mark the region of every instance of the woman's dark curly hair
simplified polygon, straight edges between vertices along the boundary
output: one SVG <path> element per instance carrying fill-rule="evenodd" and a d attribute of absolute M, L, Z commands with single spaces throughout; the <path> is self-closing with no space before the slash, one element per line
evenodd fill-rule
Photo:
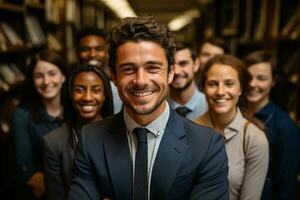
<path fill-rule="evenodd" d="M 135 17 L 130 17 L 124 18 L 118 26 L 112 29 L 108 37 L 109 64 L 112 71 L 115 75 L 116 70 L 115 66 L 116 56 L 116 52 L 118 47 L 126 42 L 133 41 L 133 42 L 148 41 L 154 42 L 160 45 L 165 51 L 168 62 L 168 70 L 170 70 L 170 66 L 175 63 L 174 57 L 175 51 L 175 39 L 172 33 L 165 25 L 160 23 L 153 18 L 155 17 L 150 16 L 145 18 Z"/>
<path fill-rule="evenodd" d="M 104 72 L 100 69 L 96 67 L 86 64 L 79 64 L 75 66 L 74 67 L 70 73 L 69 77 L 68 77 L 64 95 L 65 95 L 64 100 L 64 119 L 68 125 L 69 124 L 72 128 L 76 123 L 77 118 L 77 113 L 73 105 L 72 100 L 72 95 L 73 85 L 74 81 L 78 74 L 82 72 L 93 72 L 98 75 L 103 82 L 104 86 L 104 90 L 105 100 L 101 109 L 100 114 L 103 118 L 107 117 L 113 114 L 113 107 L 112 94 L 111 90 L 110 81 Z"/>

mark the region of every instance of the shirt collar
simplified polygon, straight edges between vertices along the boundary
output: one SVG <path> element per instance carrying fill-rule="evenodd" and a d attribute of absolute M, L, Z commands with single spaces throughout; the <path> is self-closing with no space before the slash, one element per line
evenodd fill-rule
<path fill-rule="evenodd" d="M 225 128 L 224 133 L 225 140 L 229 140 L 232 137 L 238 133 L 239 133 L 239 131 L 243 130 L 244 120 L 244 118 L 241 113 L 239 108 L 237 108 L 237 113 L 235 117 L 231 123 Z"/>
<path fill-rule="evenodd" d="M 171 107 L 175 109 L 179 107 L 184 106 L 193 111 L 196 107 L 199 102 L 197 101 L 198 99 L 199 94 L 200 96 L 200 91 L 199 91 L 196 86 L 195 89 L 194 93 L 192 97 L 186 104 L 182 105 L 175 101 L 171 98 L 169 96 L 169 100 L 168 100 L 171 106 Z"/>
<path fill-rule="evenodd" d="M 55 122 L 57 121 L 61 123 L 63 120 L 63 107 L 61 107 L 61 111 L 59 116 L 55 117 L 50 116 L 47 112 L 45 107 L 42 108 L 38 111 L 43 118 L 50 122 Z"/>
<path fill-rule="evenodd" d="M 244 118 L 241 113 L 239 108 L 237 108 L 237 113 L 235 117 L 231 123 L 225 128 L 224 132 L 224 136 L 225 140 L 228 140 L 238 133 L 241 130 L 243 130 Z M 213 126 L 209 112 L 207 112 L 197 120 L 200 120 L 200 124 L 208 126 L 208 127 L 213 128 Z"/>
<path fill-rule="evenodd" d="M 159 116 L 153 121 L 144 127 L 154 135 L 154 136 L 158 137 L 164 130 L 167 124 L 169 117 L 170 113 L 170 109 L 168 104 L 166 101 L 166 106 L 164 111 L 162 112 L 160 116 Z M 141 127 L 143 127 L 144 126 L 139 125 L 135 120 L 130 117 L 130 116 L 126 111 L 126 109 L 124 109 L 124 115 L 123 113 L 124 119 L 124 121 L 127 128 L 128 133 L 130 134 L 132 133 L 134 128 Z"/>

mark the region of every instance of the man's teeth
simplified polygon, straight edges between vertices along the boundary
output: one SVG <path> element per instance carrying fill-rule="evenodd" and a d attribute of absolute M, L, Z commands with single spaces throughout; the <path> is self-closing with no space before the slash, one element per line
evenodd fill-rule
<path fill-rule="evenodd" d="M 90 65 L 98 65 L 100 63 L 96 60 L 91 60 L 87 63 Z"/>
<path fill-rule="evenodd" d="M 152 95 L 152 91 L 148 91 L 150 92 L 135 92 L 134 95 L 137 96 L 141 97 L 150 95 L 151 93 Z"/>

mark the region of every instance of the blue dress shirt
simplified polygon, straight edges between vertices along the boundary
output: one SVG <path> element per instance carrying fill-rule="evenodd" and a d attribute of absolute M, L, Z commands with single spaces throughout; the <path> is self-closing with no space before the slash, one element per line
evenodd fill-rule
<path fill-rule="evenodd" d="M 168 102 L 169 104 L 174 110 L 179 107 L 184 106 L 191 110 L 191 112 L 187 113 L 186 118 L 191 119 L 191 120 L 202 115 L 208 110 L 208 106 L 206 100 L 205 95 L 196 88 L 194 93 L 191 99 L 184 105 L 182 105 L 175 101 L 170 97 L 168 97 Z"/>

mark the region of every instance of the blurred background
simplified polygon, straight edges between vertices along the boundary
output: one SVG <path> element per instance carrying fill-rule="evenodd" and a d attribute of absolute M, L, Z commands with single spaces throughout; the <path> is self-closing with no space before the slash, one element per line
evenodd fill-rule
<path fill-rule="evenodd" d="M 294 0 L 123 0 L 0 0 L 0 141 L 0 163 L 0 198 L 9 197 L 15 183 L 14 164 L 12 153 L 10 129 L 9 123 L 11 112 L 17 104 L 20 87 L 24 78 L 25 67 L 29 56 L 45 48 L 51 49 L 58 52 L 65 57 L 66 61 L 70 64 L 76 62 L 75 45 L 75 35 L 80 28 L 86 26 L 96 26 L 103 29 L 107 32 L 119 22 L 121 18 L 129 16 L 146 16 L 151 15 L 167 25 L 173 31 L 177 38 L 190 42 L 197 48 L 204 39 L 215 36 L 224 38 L 230 45 L 230 53 L 242 59 L 249 53 L 262 48 L 271 50 L 277 53 L 282 77 L 282 86 L 280 90 L 280 96 L 276 97 L 276 102 L 289 112 L 290 116 L 300 124 L 300 83 L 299 79 L 300 59 L 300 0 Z"/>

